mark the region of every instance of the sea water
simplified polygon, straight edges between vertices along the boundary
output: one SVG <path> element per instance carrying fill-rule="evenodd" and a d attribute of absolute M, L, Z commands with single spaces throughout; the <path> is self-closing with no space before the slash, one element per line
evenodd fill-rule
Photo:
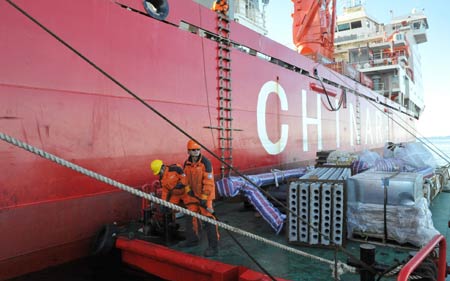
<path fill-rule="evenodd" d="M 418 141 L 422 141 L 425 143 L 427 148 L 432 152 L 435 157 L 437 164 L 440 166 L 448 165 L 450 162 L 450 136 L 447 136 L 443 137 L 434 137 L 422 138 Z"/>

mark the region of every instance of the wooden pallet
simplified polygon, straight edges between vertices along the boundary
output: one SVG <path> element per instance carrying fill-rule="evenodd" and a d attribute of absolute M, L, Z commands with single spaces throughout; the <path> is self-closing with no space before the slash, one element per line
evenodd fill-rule
<path fill-rule="evenodd" d="M 352 234 L 351 238 L 348 239 L 354 241 L 361 243 L 367 243 L 374 244 L 378 245 L 404 249 L 415 250 L 419 249 L 420 248 L 416 246 L 409 243 L 404 243 L 402 244 L 394 240 L 389 238 L 385 239 L 383 234 L 354 231 Z"/>
<path fill-rule="evenodd" d="M 316 162 L 315 166 L 318 167 L 322 166 L 327 163 L 327 159 L 330 153 L 334 151 L 335 150 L 329 150 L 325 151 L 318 151 L 316 154 Z"/>

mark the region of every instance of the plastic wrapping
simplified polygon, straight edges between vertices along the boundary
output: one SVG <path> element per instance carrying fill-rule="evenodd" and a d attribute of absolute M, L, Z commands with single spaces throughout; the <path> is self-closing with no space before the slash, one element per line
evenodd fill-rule
<path fill-rule="evenodd" d="M 380 155 L 376 152 L 375 152 L 368 150 L 363 150 L 359 156 L 359 160 L 367 163 L 369 167 L 373 167 L 375 165 L 376 161 L 382 159 Z"/>
<path fill-rule="evenodd" d="M 423 197 L 423 178 L 421 174 L 417 173 L 399 173 L 372 171 L 366 171 L 366 172 L 358 174 L 347 179 L 347 198 L 348 202 L 353 202 L 377 204 L 382 204 L 385 200 L 385 187 L 386 189 L 387 201 L 389 205 L 403 205 L 410 206 L 415 204 L 419 199 Z"/>
<path fill-rule="evenodd" d="M 429 167 L 436 168 L 437 166 L 436 161 L 430 151 L 429 151 L 420 143 L 414 143 L 396 144 L 396 145 L 388 143 L 385 147 L 384 152 L 384 158 L 396 158 L 401 160 L 407 165 L 411 166 L 415 168 Z"/>
<path fill-rule="evenodd" d="M 421 247 L 430 241 L 435 235 L 439 233 L 434 227 L 432 220 L 432 215 L 427 205 L 427 200 L 421 197 L 413 206 L 387 206 L 387 235 L 389 240 L 394 240 L 401 244 L 409 243 L 416 246 Z M 377 237 L 384 235 L 384 210 L 383 205 L 378 204 L 348 203 L 347 208 L 347 231 L 349 238 L 352 238 L 353 234 L 356 233 Z"/>
<path fill-rule="evenodd" d="M 327 163 L 331 164 L 342 165 L 349 165 L 354 161 L 358 159 L 358 155 L 356 154 L 344 151 L 337 151 L 337 150 L 330 153 L 327 158 Z"/>
<path fill-rule="evenodd" d="M 375 161 L 373 168 L 376 171 L 383 171 L 388 172 L 403 171 L 401 172 L 413 171 L 413 169 L 406 169 L 403 161 L 399 159 L 393 158 L 382 158 L 384 159 L 379 159 Z"/>
<path fill-rule="evenodd" d="M 400 144 L 395 144 L 391 142 L 387 142 L 384 147 L 383 153 L 383 157 L 386 158 L 393 158 L 394 156 L 394 150 L 399 147 L 403 147 L 403 144 L 399 143 Z"/>

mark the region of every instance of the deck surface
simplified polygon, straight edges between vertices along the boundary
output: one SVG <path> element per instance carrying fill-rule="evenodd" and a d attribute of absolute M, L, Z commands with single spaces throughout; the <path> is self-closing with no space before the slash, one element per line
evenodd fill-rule
<path fill-rule="evenodd" d="M 332 273 L 330 266 L 316 261 L 281 250 L 233 233 L 244 245 L 247 251 L 272 275 L 290 280 L 306 281 L 311 280 L 333 280 Z M 259 235 L 285 245 L 287 240 L 284 231 L 277 236 L 267 223 L 252 210 L 246 210 L 242 203 L 219 202 L 216 210 L 218 218 L 231 225 Z M 260 271 L 257 267 L 236 244 L 225 230 L 221 230 L 220 253 L 213 259 L 227 263 L 243 265 L 255 270 Z M 450 216 L 450 193 L 441 192 L 432 202 L 430 208 L 433 214 L 433 222 L 437 230 L 449 241 L 448 223 Z M 391 264 L 396 260 L 404 260 L 413 249 L 406 247 L 399 249 L 391 246 L 383 246 L 377 242 L 376 261 L 386 264 Z M 290 246 L 327 259 L 332 260 L 335 254 L 334 250 L 289 244 Z M 202 255 L 203 251 L 207 246 L 207 238 L 203 237 L 201 246 L 189 249 L 183 249 L 176 246 L 171 248 L 198 255 Z M 359 241 L 346 240 L 346 249 L 359 258 Z M 359 280 L 359 275 L 347 274 L 342 276 L 342 280 Z M 340 261 L 347 261 L 347 255 L 338 251 L 337 256 Z M 450 251 L 447 249 L 447 262 L 450 257 Z"/>
<path fill-rule="evenodd" d="M 311 280 L 333 280 L 331 270 L 328 265 L 272 247 L 237 234 L 233 234 L 269 273 L 274 276 L 292 280 L 306 281 Z M 131 281 L 162 280 L 156 277 L 144 275 L 118 263 L 117 257 L 108 257 L 108 260 L 100 262 L 91 258 L 80 260 L 13 279 L 15 281 L 57 280 L 80 281 L 102 280 L 121 281 Z M 251 209 L 245 209 L 243 202 L 219 202 L 216 209 L 217 215 L 222 221 L 234 226 L 284 244 L 287 240 L 284 233 L 276 235 L 266 222 Z M 221 230 L 220 253 L 213 259 L 231 264 L 240 264 L 255 270 L 260 271 L 257 267 L 236 244 L 226 232 Z M 430 207 L 433 213 L 433 221 L 436 228 L 449 241 L 448 221 L 450 216 L 450 193 L 441 193 L 435 198 Z M 396 259 L 404 259 L 410 250 L 404 249 L 399 249 L 377 245 L 376 261 L 389 264 Z M 293 247 L 309 253 L 332 260 L 335 254 L 334 250 L 308 247 L 288 244 Z M 202 242 L 198 247 L 182 249 L 175 245 L 171 248 L 198 255 L 202 255 L 203 251 L 207 246 L 206 237 L 203 237 Z M 359 258 L 359 243 L 347 239 L 346 248 Z M 345 274 L 341 280 L 359 280 L 359 275 Z M 348 260 L 346 255 L 341 252 L 336 254 L 340 261 Z M 447 262 L 450 258 L 450 251 L 447 251 Z M 396 280 L 394 278 L 382 280 Z"/>

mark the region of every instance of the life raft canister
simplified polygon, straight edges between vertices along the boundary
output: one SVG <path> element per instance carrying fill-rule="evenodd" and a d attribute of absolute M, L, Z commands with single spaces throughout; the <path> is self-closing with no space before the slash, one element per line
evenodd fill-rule
<path fill-rule="evenodd" d="M 144 0 L 143 2 L 145 9 L 150 16 L 154 18 L 159 20 L 163 20 L 168 16 L 169 12 L 169 7 L 168 0 Z"/>

